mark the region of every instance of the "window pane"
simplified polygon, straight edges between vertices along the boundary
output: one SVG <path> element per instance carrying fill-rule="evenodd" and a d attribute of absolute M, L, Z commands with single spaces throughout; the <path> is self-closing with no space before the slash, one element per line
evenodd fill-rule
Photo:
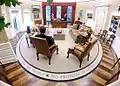
<path fill-rule="evenodd" d="M 57 7 L 57 12 L 56 10 L 57 14 L 57 20 L 60 20 L 61 18 L 61 6 L 57 6 L 56 9 Z"/>
<path fill-rule="evenodd" d="M 67 13 L 67 21 L 70 22 L 72 21 L 72 6 L 68 6 Z"/>
<path fill-rule="evenodd" d="M 46 6 L 46 19 L 47 23 L 49 21 L 51 21 L 51 7 L 50 6 Z"/>

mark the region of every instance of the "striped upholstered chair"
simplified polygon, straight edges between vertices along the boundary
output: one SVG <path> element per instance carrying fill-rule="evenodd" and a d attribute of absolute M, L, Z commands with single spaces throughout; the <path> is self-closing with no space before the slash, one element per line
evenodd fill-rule
<path fill-rule="evenodd" d="M 89 61 L 90 52 L 93 47 L 96 43 L 98 39 L 95 39 L 91 42 L 89 42 L 84 45 L 85 46 L 77 45 L 73 48 L 75 49 L 70 49 L 69 47 L 67 54 L 68 54 L 67 58 L 69 58 L 69 55 L 70 53 L 74 55 L 78 58 L 80 62 L 80 66 L 78 67 L 81 67 L 81 62 L 82 64 L 83 58 L 85 58 L 87 55 L 87 60 Z"/>

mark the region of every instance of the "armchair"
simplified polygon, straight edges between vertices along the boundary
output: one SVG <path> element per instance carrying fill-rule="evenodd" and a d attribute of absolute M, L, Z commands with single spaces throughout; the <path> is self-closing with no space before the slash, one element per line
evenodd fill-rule
<path fill-rule="evenodd" d="M 89 61 L 90 52 L 93 47 L 96 43 L 98 39 L 95 39 L 95 40 L 91 42 L 87 42 L 86 44 L 81 46 L 82 45 L 77 45 L 73 48 L 75 49 L 70 49 L 69 47 L 67 54 L 68 54 L 67 58 L 69 58 L 69 54 L 71 53 L 76 56 L 79 60 L 80 62 L 80 66 L 78 67 L 81 67 L 81 65 L 83 58 L 87 56 L 88 54 L 87 60 Z"/>
<path fill-rule="evenodd" d="M 101 33 L 100 40 L 101 38 L 104 42 L 105 41 L 105 37 L 106 37 L 108 31 L 107 30 L 103 30 L 102 35 Z"/>
<path fill-rule="evenodd" d="M 109 38 L 109 40 L 108 38 L 106 44 L 109 44 L 109 48 L 111 46 L 116 36 L 113 34 L 111 34 Z"/>
<path fill-rule="evenodd" d="M 39 54 L 46 55 L 48 57 L 49 61 L 49 66 L 51 63 L 51 59 L 52 55 L 56 50 L 58 55 L 58 45 L 54 44 L 53 45 L 49 47 L 46 39 L 45 38 L 31 37 L 30 38 L 31 40 L 33 45 L 36 49 L 37 60 L 39 60 Z"/>

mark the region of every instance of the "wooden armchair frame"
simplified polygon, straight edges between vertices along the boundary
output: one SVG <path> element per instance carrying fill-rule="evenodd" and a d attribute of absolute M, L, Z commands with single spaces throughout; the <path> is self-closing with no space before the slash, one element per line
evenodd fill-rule
<path fill-rule="evenodd" d="M 74 47 L 74 49 L 70 49 L 69 47 L 67 54 L 67 58 L 69 58 L 69 54 L 71 53 L 76 56 L 79 60 L 80 62 L 80 66 L 78 67 L 81 67 L 81 64 L 83 60 L 83 58 L 87 56 L 87 60 L 89 61 L 90 52 L 93 47 L 97 41 L 99 39 L 95 39 L 93 42 L 89 42 L 86 47 L 85 49 L 82 45 L 81 47 L 80 45 L 78 49 L 78 47 Z M 80 48 L 82 47 L 82 49 Z"/>
<path fill-rule="evenodd" d="M 41 54 L 47 56 L 49 60 L 49 66 L 51 63 L 51 59 L 52 55 L 56 50 L 57 55 L 58 53 L 58 49 L 59 51 L 58 46 L 59 45 L 53 44 L 53 45 L 49 47 L 46 39 L 45 38 L 35 37 L 30 37 L 31 40 L 33 45 L 36 49 L 37 60 L 39 60 L 39 54 Z"/>

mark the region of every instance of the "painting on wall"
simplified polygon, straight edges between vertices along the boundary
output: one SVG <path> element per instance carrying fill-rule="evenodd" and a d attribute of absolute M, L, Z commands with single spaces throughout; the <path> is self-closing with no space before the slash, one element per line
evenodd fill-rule
<path fill-rule="evenodd" d="M 34 21 L 36 19 L 40 19 L 40 6 L 38 5 L 32 5 L 32 9 L 33 17 Z"/>
<path fill-rule="evenodd" d="M 111 32 L 116 33 L 118 26 L 118 21 L 117 17 L 113 17 L 111 21 L 111 22 L 110 26 L 109 31 L 113 31 Z"/>
<path fill-rule="evenodd" d="M 83 17 L 83 10 L 81 9 L 79 13 L 79 17 Z"/>
<path fill-rule="evenodd" d="M 93 18 L 93 14 L 91 13 L 87 13 L 87 18 L 93 19 L 91 18 Z"/>

